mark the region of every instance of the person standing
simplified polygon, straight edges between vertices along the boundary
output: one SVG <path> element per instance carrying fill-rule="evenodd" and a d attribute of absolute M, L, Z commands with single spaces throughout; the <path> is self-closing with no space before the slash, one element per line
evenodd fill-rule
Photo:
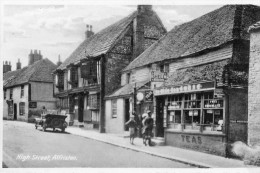
<path fill-rule="evenodd" d="M 151 146 L 152 144 L 151 138 L 152 136 L 153 125 L 154 121 L 152 117 L 150 116 L 152 115 L 151 111 L 148 110 L 147 112 L 148 116 L 143 120 L 144 129 L 143 127 L 143 142 L 146 147 L 147 144 L 146 143 L 148 139 L 148 145 Z"/>
<path fill-rule="evenodd" d="M 137 122 L 133 119 L 135 118 L 134 113 L 130 115 L 130 120 L 124 124 L 129 127 L 130 137 L 130 143 L 133 144 L 134 144 L 134 139 L 136 135 Z"/>

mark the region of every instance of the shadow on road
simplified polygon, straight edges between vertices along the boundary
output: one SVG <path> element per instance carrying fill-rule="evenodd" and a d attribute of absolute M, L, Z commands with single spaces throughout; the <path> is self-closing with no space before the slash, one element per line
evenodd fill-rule
<path fill-rule="evenodd" d="M 46 129 L 45 133 L 46 132 L 51 133 L 60 133 L 65 134 L 69 134 L 71 133 L 64 131 L 66 132 L 63 132 L 59 130 L 54 129 L 56 130 L 55 131 Z M 44 132 L 43 129 L 36 129 L 36 130 Z"/>

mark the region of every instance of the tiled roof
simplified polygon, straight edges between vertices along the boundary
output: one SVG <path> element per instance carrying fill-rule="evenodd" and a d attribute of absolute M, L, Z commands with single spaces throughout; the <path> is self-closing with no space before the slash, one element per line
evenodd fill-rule
<path fill-rule="evenodd" d="M 167 35 L 162 38 L 157 42 L 152 45 L 126 67 L 123 71 L 125 71 L 140 67 L 157 62 L 170 59 L 174 59 L 191 55 L 209 49 L 217 47 L 226 43 L 230 41 L 234 40 L 234 33 L 233 33 L 235 21 L 235 13 L 239 6 L 233 5 L 228 5 L 220 8 L 216 10 L 202 16 L 196 19 L 173 28 Z M 256 13 L 250 11 L 259 11 L 259 7 L 247 5 L 242 7 L 247 11 L 246 17 L 242 21 L 244 27 L 250 27 L 246 25 L 248 25 L 255 16 L 252 14 Z M 241 35 L 247 31 L 242 28 Z"/>
<path fill-rule="evenodd" d="M 260 21 L 256 23 L 251 26 L 250 26 L 248 30 L 249 30 L 249 32 L 259 29 L 260 29 Z"/>
<path fill-rule="evenodd" d="M 133 93 L 135 85 L 135 83 L 130 83 L 132 84 L 127 84 L 123 86 L 110 95 L 108 96 L 106 96 L 106 98 L 110 98 L 115 97 L 128 95 Z M 145 80 L 147 81 L 137 82 L 136 84 L 136 88 L 138 89 L 140 88 L 149 82 L 149 80 Z"/>
<path fill-rule="evenodd" d="M 53 77 L 51 73 L 57 66 L 49 60 L 47 58 L 38 61 L 30 65 L 19 70 L 13 71 L 8 72 L 4 73 L 3 77 L 4 83 L 4 87 L 10 87 L 21 84 L 31 81 L 46 82 L 53 82 Z"/>
<path fill-rule="evenodd" d="M 65 69 L 67 65 L 80 61 L 82 59 L 86 58 L 87 56 L 92 57 L 99 56 L 99 55 L 107 53 L 121 34 L 126 28 L 133 20 L 136 16 L 138 12 L 133 12 L 132 14 L 113 24 L 102 30 L 91 37 L 83 41 L 74 52 L 56 69 L 61 69 L 61 70 Z"/>

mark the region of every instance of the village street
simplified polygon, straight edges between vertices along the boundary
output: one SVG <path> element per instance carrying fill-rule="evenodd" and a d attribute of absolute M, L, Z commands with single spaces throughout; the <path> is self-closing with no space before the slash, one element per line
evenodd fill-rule
<path fill-rule="evenodd" d="M 16 121 L 3 121 L 3 161 L 6 166 L 11 168 L 16 167 L 36 168 L 39 167 L 84 167 L 101 168 L 105 167 L 116 168 L 114 167 L 123 168 L 134 168 L 139 167 L 147 168 L 151 167 L 158 168 L 182 168 L 191 167 L 191 166 L 143 153 L 125 149 L 108 144 L 77 136 L 66 133 L 48 131 L 44 133 L 40 127 L 37 131 L 33 124 Z"/>

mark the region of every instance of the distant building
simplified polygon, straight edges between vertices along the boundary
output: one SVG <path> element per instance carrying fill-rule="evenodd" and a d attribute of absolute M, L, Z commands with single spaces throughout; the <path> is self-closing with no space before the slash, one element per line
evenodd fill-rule
<path fill-rule="evenodd" d="M 259 22 L 253 25 L 249 28 L 250 36 L 250 50 L 249 71 L 249 81 L 248 100 L 248 144 L 251 145 L 259 144 L 260 142 L 260 87 L 260 35 L 260 20 Z"/>
<path fill-rule="evenodd" d="M 30 64 L 22 69 L 19 61 L 17 64 L 17 70 L 4 73 L 3 78 L 3 88 L 4 92 L 3 105 L 3 117 L 7 119 L 26 121 L 34 116 L 40 116 L 43 105 L 47 109 L 55 109 L 56 105 L 55 98 L 53 98 L 53 77 L 51 73 L 57 66 L 48 59 L 41 59 L 41 56 L 38 54 L 33 54 L 29 54 Z M 38 55 L 36 57 L 33 55 Z"/>

